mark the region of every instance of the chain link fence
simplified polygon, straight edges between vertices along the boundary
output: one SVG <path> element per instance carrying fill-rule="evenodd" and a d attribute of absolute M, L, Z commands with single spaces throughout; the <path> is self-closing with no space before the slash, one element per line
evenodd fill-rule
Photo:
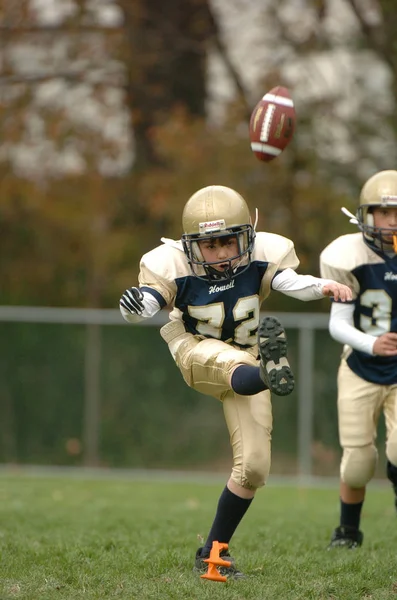
<path fill-rule="evenodd" d="M 118 310 L 107 310 L 2 306 L 0 310 L 1 377 L 0 382 L 0 462 L 5 464 L 68 465 L 102 466 L 107 467 L 229 471 L 231 454 L 221 403 L 210 397 L 201 395 L 186 386 L 158 330 L 167 320 L 167 313 L 160 313 L 146 324 L 133 326 L 125 323 Z M 273 397 L 274 422 L 271 473 L 304 477 L 338 475 L 340 453 L 337 435 L 336 376 L 341 347 L 331 339 L 327 331 L 328 315 L 316 313 L 272 313 L 280 319 L 287 330 L 290 361 L 296 375 L 297 384 L 293 393 L 286 397 Z M 380 472 L 385 468 L 381 456 Z"/>

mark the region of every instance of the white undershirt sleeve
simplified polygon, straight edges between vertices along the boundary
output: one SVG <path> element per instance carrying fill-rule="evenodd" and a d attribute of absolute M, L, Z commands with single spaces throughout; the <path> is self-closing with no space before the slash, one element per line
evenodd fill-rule
<path fill-rule="evenodd" d="M 307 301 L 324 298 L 322 290 L 325 285 L 331 282 L 331 280 L 319 278 L 309 275 L 301 275 L 296 273 L 293 269 L 287 268 L 274 277 L 271 285 L 272 289 L 279 291 L 288 296 L 290 296 L 300 300 Z"/>
<path fill-rule="evenodd" d="M 338 303 L 332 303 L 329 325 L 329 332 L 333 339 L 356 350 L 366 353 L 370 355 L 374 355 L 373 346 L 377 338 L 373 336 L 360 331 L 354 325 L 353 317 L 354 309 L 354 304 Z"/>
<path fill-rule="evenodd" d="M 143 291 L 143 298 L 144 310 L 141 315 L 131 313 L 122 306 L 120 304 L 120 310 L 122 315 L 124 319 L 130 323 L 137 323 L 141 322 L 146 319 L 153 317 L 161 308 L 159 303 L 155 297 L 147 291 Z"/>

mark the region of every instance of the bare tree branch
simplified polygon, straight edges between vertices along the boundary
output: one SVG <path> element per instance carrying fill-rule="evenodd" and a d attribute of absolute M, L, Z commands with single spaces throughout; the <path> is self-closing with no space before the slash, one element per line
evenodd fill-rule
<path fill-rule="evenodd" d="M 363 12 L 359 7 L 360 3 L 360 0 L 347 0 L 353 11 L 360 25 L 362 33 L 368 42 L 371 49 L 379 55 L 389 66 L 393 71 L 395 67 L 392 57 L 386 50 L 383 38 L 380 34 L 381 28 L 372 25 L 367 21 Z"/>
<path fill-rule="evenodd" d="M 77 35 L 83 33 L 103 33 L 111 35 L 124 33 L 125 29 L 121 26 L 113 27 L 103 26 L 79 25 L 78 27 L 56 26 L 30 26 L 8 27 L 0 26 L 0 36 L 9 38 L 16 35 L 31 34 L 57 34 L 62 33 L 70 35 Z"/>
<path fill-rule="evenodd" d="M 80 72 L 60 72 L 45 74 L 36 73 L 9 75 L 0 75 L 0 85 L 15 84 L 37 84 L 56 79 L 62 79 L 75 82 L 83 82 L 94 84 L 98 83 L 111 86 L 116 86 L 125 87 L 124 77 L 113 74 L 106 74 L 95 79 L 89 71 L 82 71 Z"/>
<path fill-rule="evenodd" d="M 208 9 L 213 28 L 213 39 L 215 46 L 224 62 L 228 72 L 235 85 L 239 95 L 244 105 L 247 119 L 249 121 L 252 109 L 248 100 L 248 96 L 240 76 L 233 64 L 230 58 L 227 48 L 222 39 L 219 26 L 216 18 L 211 8 L 210 3 L 208 3 Z"/>

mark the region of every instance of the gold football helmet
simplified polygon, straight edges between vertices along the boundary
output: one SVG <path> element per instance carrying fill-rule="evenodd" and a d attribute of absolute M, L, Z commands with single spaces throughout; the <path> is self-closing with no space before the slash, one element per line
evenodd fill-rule
<path fill-rule="evenodd" d="M 357 213 L 358 226 L 363 233 L 365 242 L 371 247 L 379 251 L 397 253 L 397 231 L 390 229 L 374 227 L 374 220 L 372 212 L 375 207 L 397 207 L 397 170 L 385 170 L 377 173 L 367 180 L 361 191 L 360 198 L 360 204 Z M 392 235 L 393 242 L 392 244 L 384 237 Z"/>
<path fill-rule="evenodd" d="M 184 250 L 193 273 L 197 277 L 206 281 L 223 280 L 230 280 L 245 271 L 250 265 L 255 235 L 254 227 L 252 226 L 248 207 L 243 197 L 234 190 L 225 186 L 213 185 L 198 190 L 187 202 L 184 208 L 182 219 L 183 230 L 182 241 Z M 203 258 L 198 242 L 206 239 L 227 237 L 236 236 L 238 247 L 238 254 L 226 260 L 214 262 L 206 262 Z M 228 265 L 222 272 L 215 269 L 213 265 L 224 264 Z"/>

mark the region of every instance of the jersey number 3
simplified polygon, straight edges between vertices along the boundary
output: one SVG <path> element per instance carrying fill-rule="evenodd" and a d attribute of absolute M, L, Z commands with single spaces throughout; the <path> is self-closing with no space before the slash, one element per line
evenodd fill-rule
<path fill-rule="evenodd" d="M 385 290 L 371 289 L 364 292 L 361 297 L 361 305 L 372 309 L 372 316 L 368 317 L 364 315 L 360 315 L 360 324 L 362 331 L 371 335 L 378 336 L 390 331 L 391 325 L 392 299 Z"/>
<path fill-rule="evenodd" d="M 233 339 L 236 343 L 243 346 L 255 344 L 256 340 L 253 336 L 255 335 L 259 321 L 259 297 L 256 295 L 251 297 L 240 298 L 236 303 L 233 309 L 233 317 L 236 324 Z M 199 334 L 217 339 L 221 339 L 223 325 L 225 317 L 224 302 L 220 302 L 203 306 L 189 306 L 188 309 L 189 314 L 198 321 L 196 328 Z"/>

